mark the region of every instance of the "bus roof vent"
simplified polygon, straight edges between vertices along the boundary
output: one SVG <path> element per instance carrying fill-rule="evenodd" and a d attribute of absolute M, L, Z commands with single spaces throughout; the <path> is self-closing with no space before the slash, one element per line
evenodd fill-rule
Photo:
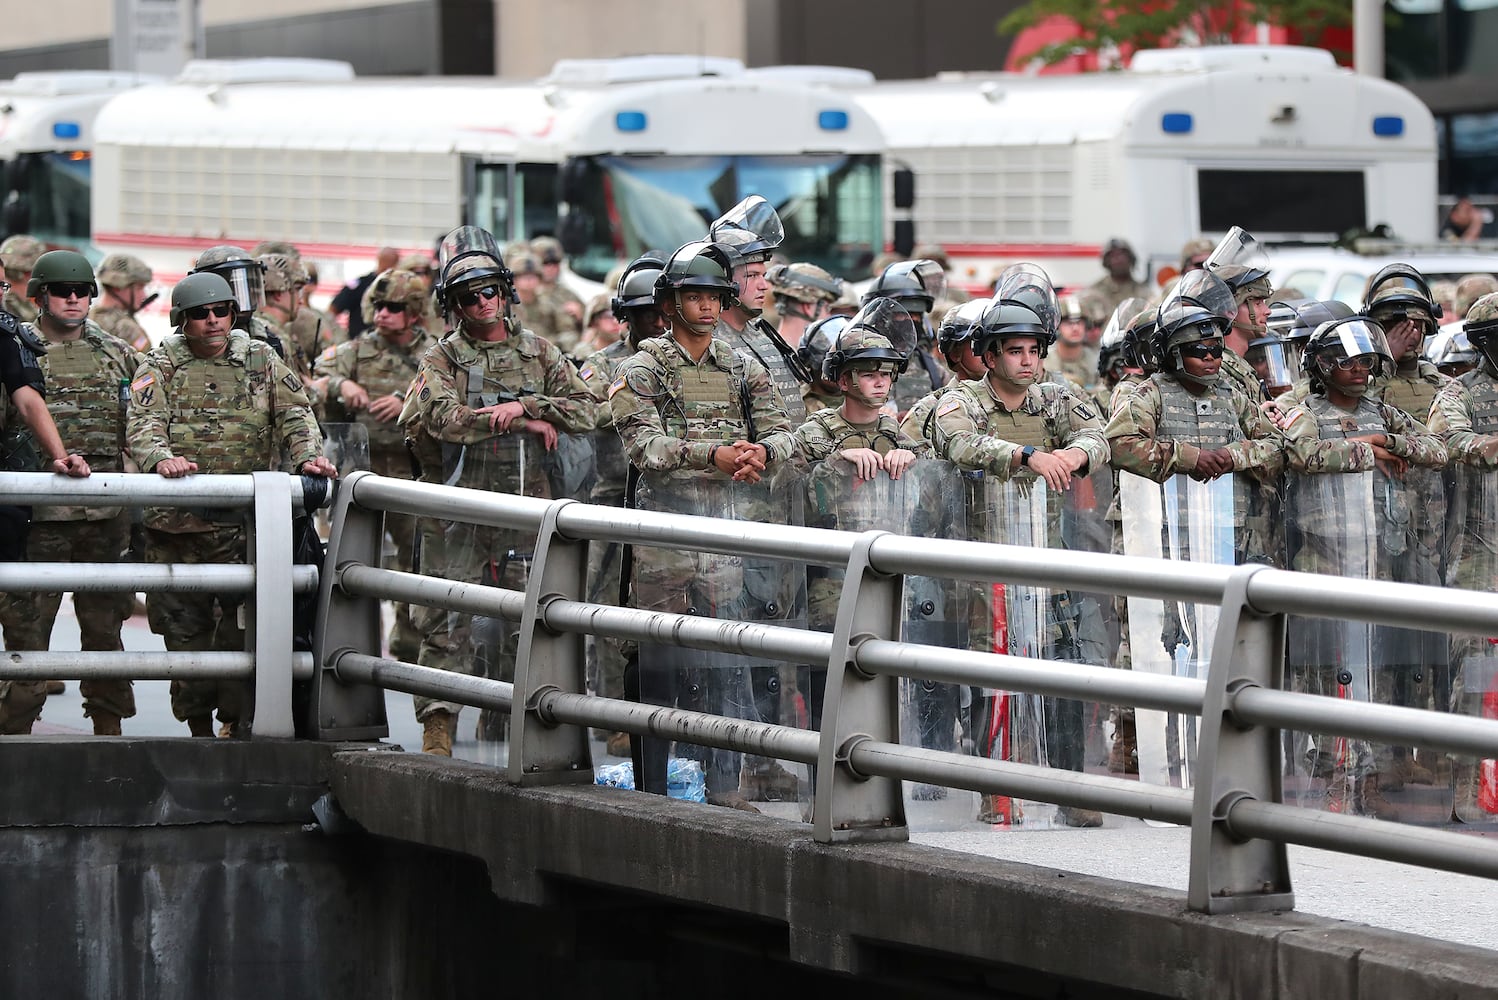
<path fill-rule="evenodd" d="M 644 55 L 604 59 L 564 59 L 556 61 L 551 71 L 541 82 L 553 84 L 589 86 L 715 76 L 739 76 L 745 71 L 744 62 L 735 58 L 680 55 Z"/>
<path fill-rule="evenodd" d="M 779 65 L 754 68 L 746 71 L 746 75 L 758 78 L 791 83 L 833 87 L 863 87 L 873 85 L 876 81 L 875 75 L 868 70 L 849 67 L 813 65 Z"/>
<path fill-rule="evenodd" d="M 352 80 L 355 75 L 352 65 L 344 61 L 306 58 L 249 58 L 245 59 L 213 59 L 189 60 L 176 78 L 178 83 L 195 84 L 279 83 L 288 82 L 338 82 Z"/>
<path fill-rule="evenodd" d="M 84 70 L 67 71 L 23 72 L 17 74 L 13 80 L 0 82 L 0 91 L 11 94 L 24 94 L 38 96 L 64 96 L 124 90 L 150 83 L 161 82 L 161 77 L 147 74 Z"/>
<path fill-rule="evenodd" d="M 1169 73 L 1269 69 L 1296 72 L 1328 72 L 1336 69 L 1335 59 L 1325 50 L 1303 46 L 1271 45 L 1225 45 L 1188 48 L 1154 49 L 1137 51 L 1132 58 L 1128 68 L 1137 73 Z"/>

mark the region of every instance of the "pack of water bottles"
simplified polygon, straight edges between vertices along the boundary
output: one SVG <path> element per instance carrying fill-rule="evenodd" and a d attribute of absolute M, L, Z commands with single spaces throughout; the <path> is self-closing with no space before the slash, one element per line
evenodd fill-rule
<path fill-rule="evenodd" d="M 705 802 L 705 778 L 700 763 L 694 760 L 679 758 L 670 758 L 667 765 L 668 795 L 673 798 L 696 802 Z M 595 772 L 595 784 L 634 791 L 635 786 L 632 760 L 598 767 Z"/>

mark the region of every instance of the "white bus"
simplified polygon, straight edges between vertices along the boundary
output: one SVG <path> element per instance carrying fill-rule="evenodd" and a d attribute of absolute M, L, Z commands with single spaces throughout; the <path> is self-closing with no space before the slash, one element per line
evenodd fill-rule
<path fill-rule="evenodd" d="M 1325 243 L 1352 229 L 1385 223 L 1404 240 L 1434 240 L 1437 217 L 1437 147 L 1433 115 L 1415 96 L 1396 84 L 1339 69 L 1328 52 L 1299 46 L 1238 46 L 1139 51 L 1126 71 L 1047 76 L 1012 74 L 946 74 L 923 80 L 842 86 L 872 113 L 888 139 L 887 167 L 913 167 L 918 190 L 913 211 L 917 242 L 942 244 L 952 259 L 954 280 L 978 291 L 1005 264 L 1019 259 L 1040 262 L 1058 284 L 1088 284 L 1101 276 L 1100 249 L 1113 236 L 1128 239 L 1141 259 L 1135 277 L 1177 265 L 1184 241 L 1198 235 L 1219 236 L 1238 224 L 1265 242 Z"/>
<path fill-rule="evenodd" d="M 26 232 L 53 246 L 87 250 L 90 236 L 90 173 L 94 118 L 105 102 L 123 91 L 160 79 L 139 74 L 96 71 L 21 72 L 14 79 L 0 81 L 0 202 L 4 207 L 0 236 Z"/>
<path fill-rule="evenodd" d="M 205 63 L 194 81 L 146 88 L 111 101 L 98 119 L 93 192 L 94 238 L 101 248 L 132 252 L 153 263 L 163 280 L 181 275 L 199 250 L 225 241 L 248 248 L 262 239 L 290 240 L 319 265 L 324 291 L 367 271 L 380 246 L 428 252 L 449 229 L 468 222 L 491 230 L 501 242 L 553 233 L 568 247 L 573 280 L 601 281 L 613 266 L 650 248 L 669 250 L 704 235 L 710 221 L 752 192 L 776 206 L 787 229 L 784 253 L 853 278 L 864 276 L 883 245 L 882 132 L 848 94 L 745 70 L 739 61 L 688 57 L 561 61 L 545 79 L 521 82 L 475 78 L 361 78 L 344 82 L 287 84 L 213 80 Z"/>

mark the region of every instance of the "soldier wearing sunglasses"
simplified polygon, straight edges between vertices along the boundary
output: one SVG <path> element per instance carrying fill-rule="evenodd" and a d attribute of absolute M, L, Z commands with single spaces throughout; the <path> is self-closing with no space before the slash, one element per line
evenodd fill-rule
<path fill-rule="evenodd" d="M 146 355 L 129 387 L 128 444 L 139 469 L 175 479 L 200 472 L 226 474 L 279 469 L 311 475 L 336 477 L 336 467 L 321 454 L 321 434 L 300 378 L 267 344 L 233 328 L 239 312 L 229 283 L 218 274 L 206 271 L 186 276 L 173 290 L 170 318 L 177 330 Z M 244 563 L 247 543 L 243 512 L 200 508 L 148 508 L 144 517 L 152 563 Z M 239 597 L 206 593 L 155 593 L 147 597 L 148 622 L 171 651 L 243 650 Z M 214 709 L 233 735 L 247 735 L 253 713 L 252 688 L 247 681 L 185 680 L 171 682 L 173 715 L 187 723 L 192 736 L 212 737 Z"/>

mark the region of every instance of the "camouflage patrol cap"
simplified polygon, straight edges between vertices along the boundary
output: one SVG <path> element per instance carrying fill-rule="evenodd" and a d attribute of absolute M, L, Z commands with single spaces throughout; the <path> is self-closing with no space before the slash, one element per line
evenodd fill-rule
<path fill-rule="evenodd" d="M 504 252 L 504 262 L 514 275 L 534 274 L 539 275 L 541 271 L 541 264 L 539 259 L 531 250 L 528 244 L 522 243 L 516 243 L 507 247 Z"/>
<path fill-rule="evenodd" d="M 255 257 L 264 266 L 264 290 L 269 293 L 291 292 L 299 285 L 307 283 L 308 277 L 299 259 L 282 254 L 274 253 Z"/>
<path fill-rule="evenodd" d="M 22 234 L 15 234 L 5 239 L 0 245 L 0 264 L 7 270 L 27 272 L 32 270 L 36 261 L 46 250 L 45 244 L 33 236 Z"/>
<path fill-rule="evenodd" d="M 97 279 L 99 283 L 108 287 L 121 288 L 136 284 L 149 283 L 153 278 L 153 271 L 145 262 L 134 256 L 123 253 L 115 253 L 107 256 L 102 260 L 97 271 Z"/>
<path fill-rule="evenodd" d="M 598 316 L 606 314 L 612 315 L 611 308 L 611 296 L 601 293 L 589 300 L 584 313 L 584 327 L 591 327 L 594 321 Z"/>
<path fill-rule="evenodd" d="M 419 316 L 425 312 L 429 287 L 425 279 L 412 271 L 397 268 L 381 272 L 370 285 L 367 297 L 373 310 L 373 302 L 398 302 L 403 304 L 408 315 Z"/>
<path fill-rule="evenodd" d="M 286 256 L 296 260 L 301 260 L 300 250 L 294 245 L 285 241 L 263 241 L 252 248 L 251 255 L 257 258 L 275 254 Z"/>
<path fill-rule="evenodd" d="M 549 236 L 541 236 L 532 240 L 529 245 L 530 252 L 543 264 L 560 264 L 564 257 L 563 247 L 557 238 Z"/>
<path fill-rule="evenodd" d="M 1453 299 L 1456 309 L 1457 315 L 1465 316 L 1474 304 L 1480 299 L 1494 292 L 1498 292 L 1498 279 L 1487 273 L 1474 273 L 1463 276 L 1456 284 Z"/>
<path fill-rule="evenodd" d="M 776 296 L 790 299 L 807 304 L 835 302 L 843 293 L 843 282 L 818 266 L 807 261 L 771 266 L 765 276 Z"/>

